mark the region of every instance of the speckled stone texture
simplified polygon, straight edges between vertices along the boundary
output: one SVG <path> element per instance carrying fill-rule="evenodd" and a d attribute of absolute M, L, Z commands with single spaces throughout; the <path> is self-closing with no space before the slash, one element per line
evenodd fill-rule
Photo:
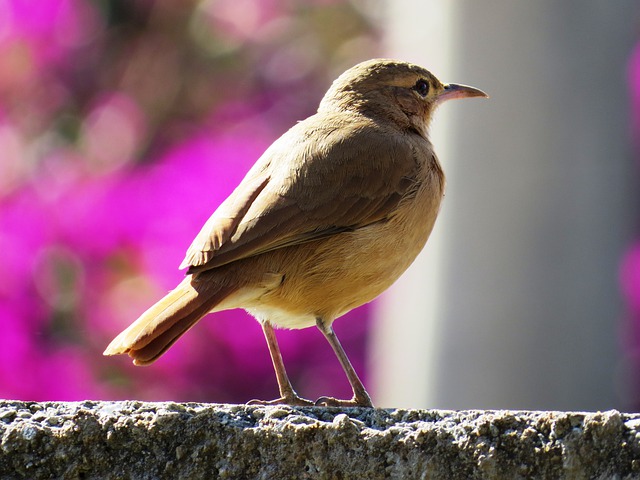
<path fill-rule="evenodd" d="M 55 402 L 45 403 L 0 401 L 0 479 L 19 479 L 208 479 L 223 478 L 254 479 L 530 479 L 640 479 L 640 414 L 624 414 L 614 411 L 595 413 L 492 411 L 455 411 L 304 407 L 124 402 Z"/>

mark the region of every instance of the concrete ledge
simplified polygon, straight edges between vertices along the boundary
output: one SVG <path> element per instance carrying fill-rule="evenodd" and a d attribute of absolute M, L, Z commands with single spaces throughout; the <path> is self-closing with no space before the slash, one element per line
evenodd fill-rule
<path fill-rule="evenodd" d="M 254 479 L 347 479 L 426 478 L 431 479 L 608 478 L 625 479 L 640 478 L 640 414 L 624 414 L 614 411 L 598 413 L 490 411 L 458 411 L 274 407 L 235 405 L 122 402 L 55 402 L 45 403 L 0 401 L 0 478 L 141 479 L 249 478 Z"/>

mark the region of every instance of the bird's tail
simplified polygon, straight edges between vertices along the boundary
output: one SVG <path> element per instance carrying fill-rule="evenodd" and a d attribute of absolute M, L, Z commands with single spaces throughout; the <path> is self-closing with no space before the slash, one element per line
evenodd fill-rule
<path fill-rule="evenodd" d="M 174 342 L 234 290 L 229 288 L 208 289 L 200 292 L 194 285 L 190 274 L 178 286 L 145 312 L 132 324 L 115 338 L 104 351 L 104 355 L 128 354 L 136 365 L 147 365 L 153 362 L 163 354 Z"/>

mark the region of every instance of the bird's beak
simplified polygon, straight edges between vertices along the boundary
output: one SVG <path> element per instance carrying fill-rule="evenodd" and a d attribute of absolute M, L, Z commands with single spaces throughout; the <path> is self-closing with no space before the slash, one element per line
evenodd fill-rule
<path fill-rule="evenodd" d="M 440 103 L 446 100 L 461 98 L 479 97 L 488 98 L 488 95 L 484 92 L 474 87 L 464 85 L 456 84 L 446 84 L 443 91 L 437 98 L 437 102 Z"/>

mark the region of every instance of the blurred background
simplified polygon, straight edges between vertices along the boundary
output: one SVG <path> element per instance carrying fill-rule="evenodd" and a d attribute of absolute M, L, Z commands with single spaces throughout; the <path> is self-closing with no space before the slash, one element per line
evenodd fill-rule
<path fill-rule="evenodd" d="M 616 2 L 615 9 L 600 2 L 552 2 L 374 0 L 134 0 L 0 0 L 0 326 L 0 397 L 29 400 L 122 399 L 233 402 L 277 397 L 277 386 L 260 326 L 242 311 L 223 312 L 205 319 L 151 367 L 137 369 L 125 358 L 104 358 L 101 353 L 111 339 L 183 277 L 177 266 L 198 229 L 268 145 L 295 122 L 312 114 L 333 79 L 352 64 L 375 56 L 393 57 L 422 64 L 443 80 L 475 85 L 491 94 L 491 100 L 447 103 L 436 116 L 432 136 L 449 178 L 446 201 L 429 245 L 408 273 L 383 298 L 350 313 L 335 324 L 336 331 L 378 405 L 429 408 L 640 409 L 640 243 L 638 197 L 640 150 L 640 7 L 630 0 Z M 305 397 L 350 396 L 350 388 L 329 346 L 315 329 L 277 332 L 293 386 Z"/>

